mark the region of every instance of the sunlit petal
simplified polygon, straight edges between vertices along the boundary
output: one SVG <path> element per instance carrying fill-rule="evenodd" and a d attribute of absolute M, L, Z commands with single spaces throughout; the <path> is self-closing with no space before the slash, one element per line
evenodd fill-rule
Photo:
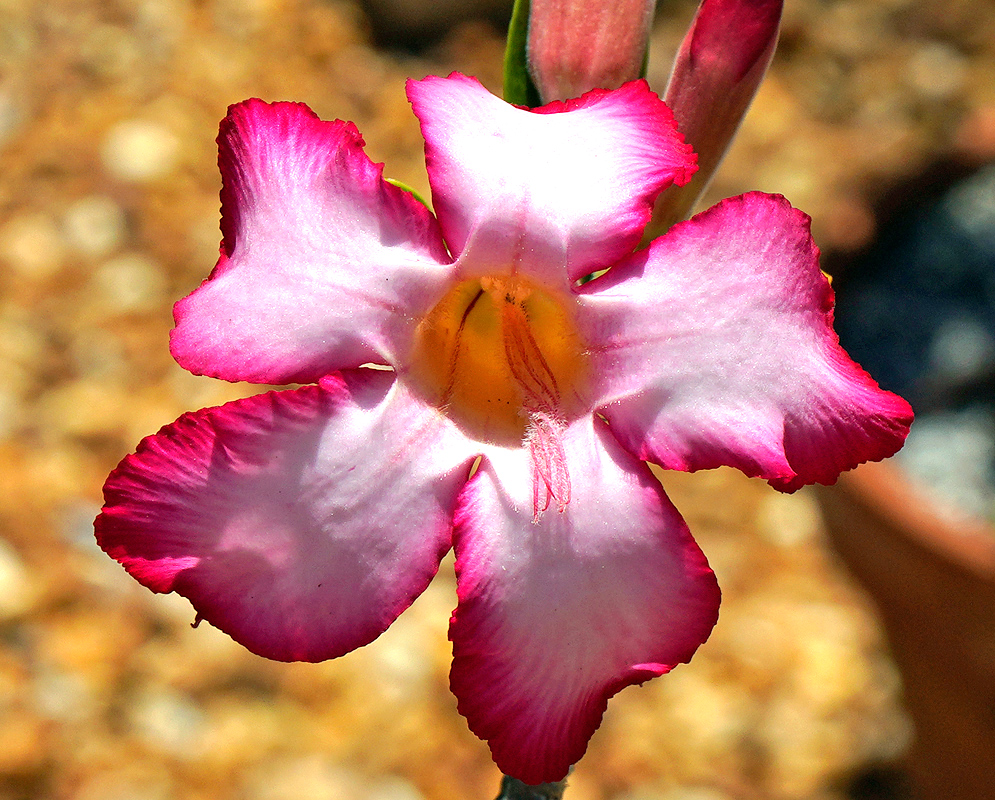
<path fill-rule="evenodd" d="M 406 395 L 390 373 L 360 370 L 294 391 L 273 392 L 186 415 L 147 440 L 112 473 L 105 487 L 105 506 L 95 525 L 99 544 L 141 582 L 158 593 L 174 591 L 189 598 L 198 614 L 256 653 L 273 659 L 316 661 L 338 656 L 373 640 L 425 589 L 450 545 L 452 512 L 472 458 L 448 422 Z"/>
<path fill-rule="evenodd" d="M 694 171 L 694 155 L 676 133 L 671 112 L 640 80 L 613 92 L 594 91 L 581 98 L 528 111 L 508 105 L 482 87 L 476 80 L 455 74 L 447 78 L 430 77 L 408 83 L 408 93 L 426 140 L 426 159 L 435 207 L 448 244 L 464 272 L 473 274 L 521 272 L 557 288 L 570 288 L 575 280 L 622 257 L 637 245 L 657 194 L 672 183 L 685 183 Z"/>
<path fill-rule="evenodd" d="M 777 488 L 791 490 L 811 482 L 832 483 L 844 469 L 892 455 L 903 444 L 913 415 L 906 401 L 881 389 L 844 353 L 832 328 L 832 290 L 818 266 L 818 252 L 809 234 L 809 219 L 778 196 L 755 193 L 728 200 L 680 225 L 604 277 L 586 286 L 579 319 L 600 381 L 601 410 L 621 443 L 633 453 L 671 469 L 692 470 L 728 465 L 765 478 Z"/>
<path fill-rule="evenodd" d="M 249 101 L 233 106 L 221 127 L 219 143 L 222 178 L 222 255 L 212 275 L 199 289 L 176 304 L 171 349 L 179 364 L 193 372 L 226 379 L 268 383 L 313 382 L 333 370 L 370 362 L 394 364 L 411 336 L 412 315 L 424 311 L 436 297 L 449 271 L 447 254 L 434 218 L 415 198 L 382 180 L 382 165 L 373 164 L 363 151 L 363 140 L 351 123 L 321 121 L 304 104 Z"/>
<path fill-rule="evenodd" d="M 558 780 L 580 758 L 612 695 L 628 685 L 642 682 L 687 661 L 708 635 L 717 617 L 719 595 L 715 579 L 684 523 L 649 470 L 620 447 L 602 423 L 589 416 L 571 426 L 562 440 L 573 489 L 570 503 L 561 511 L 552 506 L 533 523 L 532 481 L 526 455 L 520 450 L 491 451 L 460 497 L 455 534 L 459 604 L 450 626 L 454 652 L 451 685 L 472 730 L 489 742 L 496 763 L 502 770 L 530 784 Z"/>

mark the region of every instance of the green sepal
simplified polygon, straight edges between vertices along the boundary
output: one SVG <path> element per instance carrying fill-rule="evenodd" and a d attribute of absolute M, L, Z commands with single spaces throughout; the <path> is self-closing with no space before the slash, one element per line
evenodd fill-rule
<path fill-rule="evenodd" d="M 415 199 L 430 210 L 432 210 L 430 205 L 426 199 L 417 191 L 408 185 L 396 179 L 390 178 L 384 178 L 384 181 L 410 194 Z"/>
<path fill-rule="evenodd" d="M 504 98 L 507 102 L 517 105 L 532 108 L 542 105 L 539 93 L 529 73 L 527 61 L 527 52 L 530 0 L 515 0 L 508 32 L 504 61 Z"/>
<path fill-rule="evenodd" d="M 496 800 L 562 800 L 566 784 L 566 780 L 553 783 L 545 783 L 538 785 L 527 785 L 517 779 L 506 776 L 502 777 L 500 794 Z"/>

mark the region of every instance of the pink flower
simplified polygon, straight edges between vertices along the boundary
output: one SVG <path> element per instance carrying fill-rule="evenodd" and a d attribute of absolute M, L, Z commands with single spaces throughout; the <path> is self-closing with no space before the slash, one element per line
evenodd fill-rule
<path fill-rule="evenodd" d="M 231 108 L 220 133 L 223 239 L 219 263 L 205 284 L 176 305 L 171 350 L 182 367 L 230 381 L 307 385 L 188 414 L 147 439 L 109 477 L 96 533 L 101 546 L 149 589 L 188 596 L 198 614 L 263 657 L 315 661 L 339 656 L 376 638 L 426 588 L 448 548 L 455 547 L 459 603 L 451 622 L 453 690 L 473 732 L 488 740 L 499 768 L 529 784 L 560 779 L 581 756 L 613 693 L 686 663 L 715 623 L 720 593 L 704 557 L 644 461 L 684 471 L 730 464 L 787 492 L 899 449 L 912 416 L 906 402 L 881 390 L 843 353 L 831 328 L 832 293 L 820 270 L 806 217 L 780 197 L 754 193 L 727 200 L 634 253 L 659 191 L 688 181 L 696 164 L 665 106 L 641 81 L 530 111 L 506 105 L 469 78 L 456 74 L 407 84 L 423 132 L 436 215 L 382 178 L 351 123 L 319 121 L 304 105 L 251 100 Z"/>

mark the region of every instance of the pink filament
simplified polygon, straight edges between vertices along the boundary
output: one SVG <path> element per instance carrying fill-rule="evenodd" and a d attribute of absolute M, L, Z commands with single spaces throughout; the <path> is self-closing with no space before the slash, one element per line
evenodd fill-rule
<path fill-rule="evenodd" d="M 523 410 L 528 414 L 529 422 L 525 437 L 531 461 L 533 497 L 533 520 L 535 523 L 555 499 L 558 511 L 563 512 L 570 501 L 571 485 L 562 439 L 565 425 L 559 412 L 560 394 L 557 382 L 532 333 L 524 308 L 507 296 L 502 308 L 502 329 L 507 363 L 514 379 L 523 392 Z"/>

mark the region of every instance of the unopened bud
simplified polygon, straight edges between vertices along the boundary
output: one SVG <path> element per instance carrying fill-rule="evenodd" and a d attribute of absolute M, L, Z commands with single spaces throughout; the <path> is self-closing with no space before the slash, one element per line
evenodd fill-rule
<path fill-rule="evenodd" d="M 528 31 L 528 64 L 530 74 L 544 103 L 577 97 L 594 88 L 614 89 L 629 81 L 639 78 L 642 72 L 656 0 L 531 0 Z"/>
<path fill-rule="evenodd" d="M 674 223 L 688 216 L 713 175 L 748 109 L 769 65 L 777 43 L 783 0 L 703 0 L 676 57 L 664 99 L 673 112 L 680 132 L 697 153 L 699 169 L 690 182 L 682 187 L 671 186 L 658 198 L 645 240 L 662 234 Z"/>

